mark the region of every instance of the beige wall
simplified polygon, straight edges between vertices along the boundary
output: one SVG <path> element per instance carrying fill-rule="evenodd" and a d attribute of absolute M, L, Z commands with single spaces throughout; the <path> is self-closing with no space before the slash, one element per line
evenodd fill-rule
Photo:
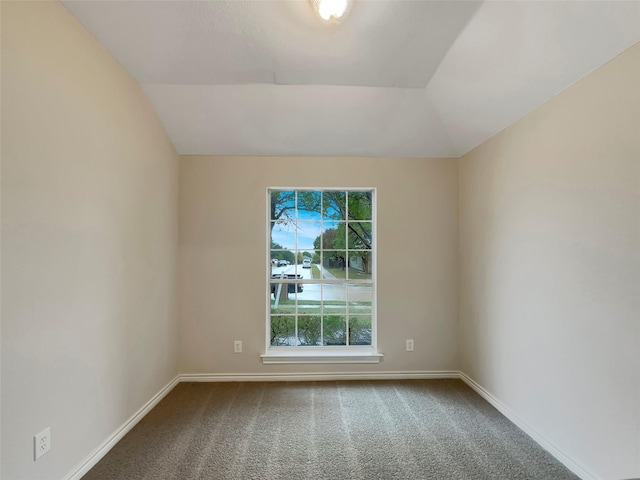
<path fill-rule="evenodd" d="M 180 160 L 180 371 L 187 373 L 248 373 L 364 371 L 416 371 L 457 369 L 456 327 L 457 309 L 457 164 L 449 159 L 311 158 L 257 158 L 186 156 Z M 268 186 L 301 187 L 377 187 L 378 204 L 378 315 L 379 349 L 384 355 L 384 362 L 378 365 L 332 365 L 264 366 L 258 356 L 265 350 L 266 252 L 266 190 Z M 244 354 L 233 354 L 233 339 L 244 341 Z M 405 352 L 406 338 L 415 339 L 415 352 Z"/>
<path fill-rule="evenodd" d="M 2 479 L 61 479 L 176 375 L 177 321 L 176 300 L 178 157 L 138 85 L 58 2 L 1 2 L 2 14 L 2 372 Z M 52 434 L 52 451 L 34 463 L 32 436 L 50 425 Z"/>
<path fill-rule="evenodd" d="M 640 478 L 640 195 L 640 46 L 635 46 L 460 159 L 460 346 L 462 369 L 501 401 L 532 428 L 598 478 Z"/>

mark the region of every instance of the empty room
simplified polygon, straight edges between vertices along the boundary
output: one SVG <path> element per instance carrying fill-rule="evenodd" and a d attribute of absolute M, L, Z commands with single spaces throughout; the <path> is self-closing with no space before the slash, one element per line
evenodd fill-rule
<path fill-rule="evenodd" d="M 233 0 L 1 1 L 0 477 L 4 480 L 223 479 L 628 480 L 640 477 L 640 1 L 631 1 Z"/>

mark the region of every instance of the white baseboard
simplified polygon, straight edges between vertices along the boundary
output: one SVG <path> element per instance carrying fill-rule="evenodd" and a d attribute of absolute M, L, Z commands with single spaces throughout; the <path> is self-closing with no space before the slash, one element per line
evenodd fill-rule
<path fill-rule="evenodd" d="M 154 396 L 100 445 L 81 463 L 68 475 L 63 480 L 79 480 L 109 452 L 121 438 L 125 435 L 180 382 L 179 377 L 177 377 L 172 380 Z"/>
<path fill-rule="evenodd" d="M 392 371 L 390 372 L 346 372 L 324 373 L 271 373 L 239 374 L 183 374 L 178 376 L 180 382 L 254 382 L 277 381 L 322 381 L 345 380 L 384 380 L 417 379 L 460 378 L 459 371 Z"/>
<path fill-rule="evenodd" d="M 539 434 L 519 417 L 511 410 L 484 388 L 463 372 L 459 372 L 459 378 L 462 380 L 512 422 L 569 469 L 583 480 L 602 480 L 602 479 L 584 467 L 573 460 L 545 438 Z"/>

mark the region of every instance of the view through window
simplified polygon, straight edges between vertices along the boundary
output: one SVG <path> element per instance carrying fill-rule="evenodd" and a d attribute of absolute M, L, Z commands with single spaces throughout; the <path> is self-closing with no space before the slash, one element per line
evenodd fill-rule
<path fill-rule="evenodd" d="M 375 346 L 375 191 L 371 189 L 328 190 L 318 189 L 269 189 L 269 253 L 270 263 L 268 267 L 269 285 L 268 343 L 270 348 L 318 347 L 323 348 L 370 348 Z"/>

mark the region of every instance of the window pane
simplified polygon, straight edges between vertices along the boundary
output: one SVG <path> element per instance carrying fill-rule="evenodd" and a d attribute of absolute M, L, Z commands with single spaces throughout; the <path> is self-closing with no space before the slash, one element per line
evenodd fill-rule
<path fill-rule="evenodd" d="M 295 346 L 295 317 L 291 316 L 271 316 L 270 334 L 271 336 L 271 346 Z"/>
<path fill-rule="evenodd" d="M 307 316 L 303 315 L 298 317 L 298 337 L 300 346 L 316 346 L 321 345 L 321 316 Z"/>
<path fill-rule="evenodd" d="M 321 314 L 321 285 L 317 284 L 305 284 L 302 292 L 298 292 L 298 312 L 302 314 Z"/>
<path fill-rule="evenodd" d="M 270 256 L 271 254 L 271 273 L 273 274 L 287 272 L 289 268 L 293 263 L 295 256 L 293 252 L 288 250 L 272 250 Z"/>
<path fill-rule="evenodd" d="M 349 251 L 349 279 L 371 279 L 371 272 L 372 268 L 371 261 L 371 251 Z"/>
<path fill-rule="evenodd" d="M 351 249 L 368 250 L 372 248 L 372 226 L 371 222 L 350 222 L 348 229 L 348 248 Z"/>
<path fill-rule="evenodd" d="M 346 313 L 346 294 L 347 292 L 345 284 L 322 284 L 323 312 L 326 315 L 342 314 Z"/>
<path fill-rule="evenodd" d="M 346 319 L 344 316 L 334 315 L 325 315 L 323 318 L 323 345 L 329 346 L 338 345 L 346 345 Z"/>
<path fill-rule="evenodd" d="M 345 220 L 346 203 L 345 200 L 345 192 L 341 191 L 325 191 L 323 194 L 323 220 Z"/>
<path fill-rule="evenodd" d="M 313 256 L 310 270 L 311 272 L 311 278 L 314 279 L 320 279 L 321 277 L 321 268 L 320 253 L 316 252 Z"/>
<path fill-rule="evenodd" d="M 270 220 L 293 220 L 295 217 L 295 191 L 271 191 L 271 203 L 270 210 L 271 208 Z"/>
<path fill-rule="evenodd" d="M 321 247 L 324 249 L 346 249 L 345 225 L 344 222 L 327 221 L 322 223 L 322 238 Z M 320 247 L 320 245 L 316 245 L 316 249 Z"/>
<path fill-rule="evenodd" d="M 358 314 L 371 314 L 372 310 L 373 290 L 373 286 L 370 284 L 348 284 L 348 311 L 351 315 Z"/>
<path fill-rule="evenodd" d="M 271 304 L 272 310 L 277 308 L 277 312 L 294 313 L 296 310 L 286 306 L 288 305 L 295 305 L 296 295 L 297 292 L 303 292 L 304 286 L 303 284 L 288 283 L 280 282 L 270 282 Z"/>
<path fill-rule="evenodd" d="M 312 260 L 315 254 L 314 250 L 300 250 L 295 254 L 296 259 L 295 272 L 305 279 L 312 279 Z"/>
<path fill-rule="evenodd" d="M 271 222 L 271 249 L 285 249 L 296 250 L 296 228 L 294 222 L 277 221 L 279 222 Z"/>
<path fill-rule="evenodd" d="M 326 301 L 330 300 L 344 302 L 347 298 L 347 286 L 343 283 L 336 284 L 330 283 L 326 283 L 322 285 L 322 299 Z"/>
<path fill-rule="evenodd" d="M 348 215 L 350 220 L 372 220 L 372 191 L 348 191 Z"/>
<path fill-rule="evenodd" d="M 320 222 L 314 221 L 298 221 L 297 238 L 297 246 L 299 250 L 314 250 L 314 241 L 317 240 L 321 233 Z"/>
<path fill-rule="evenodd" d="M 349 316 L 349 345 L 371 345 L 371 316 Z"/>
<path fill-rule="evenodd" d="M 295 314 L 296 310 L 295 298 L 296 298 L 294 293 L 295 285 L 282 283 L 270 283 L 271 293 L 271 314 Z"/>
<path fill-rule="evenodd" d="M 297 195 L 298 207 L 298 220 L 321 220 L 321 204 L 322 194 L 318 191 L 298 191 Z"/>
<path fill-rule="evenodd" d="M 346 279 L 346 273 L 345 269 L 346 263 L 346 253 L 343 249 L 342 251 L 322 251 L 322 278 L 333 279 Z"/>

